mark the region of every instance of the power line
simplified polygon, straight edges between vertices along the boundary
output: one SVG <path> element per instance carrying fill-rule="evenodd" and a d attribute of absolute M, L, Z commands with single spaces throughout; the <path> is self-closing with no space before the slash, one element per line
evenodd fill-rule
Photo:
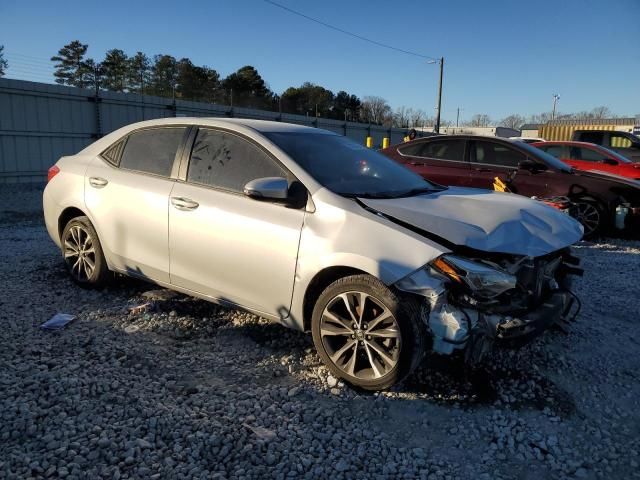
<path fill-rule="evenodd" d="M 316 23 L 339 32 L 370 43 L 385 48 L 421 58 L 436 61 L 440 60 L 437 58 L 406 50 L 386 44 L 368 38 L 348 31 L 332 25 L 312 17 L 275 2 L 270 0 L 264 0 L 265 2 L 282 9 Z"/>

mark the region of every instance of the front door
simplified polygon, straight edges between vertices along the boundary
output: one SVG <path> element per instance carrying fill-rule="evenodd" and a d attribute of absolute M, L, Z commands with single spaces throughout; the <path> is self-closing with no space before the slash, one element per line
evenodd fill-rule
<path fill-rule="evenodd" d="M 207 128 L 200 128 L 191 151 L 185 181 L 177 182 L 170 195 L 169 223 L 170 274 L 171 284 L 257 311 L 283 318 L 287 317 L 291 302 L 299 242 L 305 211 L 269 201 L 258 201 L 244 195 L 243 188 L 246 183 L 257 178 L 270 177 L 291 178 L 281 165 L 253 141 L 229 132 Z"/>
<path fill-rule="evenodd" d="M 175 180 L 170 179 L 177 153 L 181 145 L 187 129 L 183 127 L 161 127 L 135 131 L 92 160 L 85 174 L 85 203 L 103 246 L 111 263 L 111 267 L 129 274 L 162 282 L 169 282 L 168 215 L 168 199 Z"/>
<path fill-rule="evenodd" d="M 544 171 L 534 173 L 517 167 L 522 162 L 527 160 L 527 156 L 515 148 L 502 142 L 487 140 L 472 140 L 470 144 L 470 153 L 471 177 L 470 182 L 473 187 L 489 189 L 493 189 L 493 184 L 496 177 L 507 184 L 511 192 L 530 197 L 534 196 L 545 197 L 550 192 L 547 180 L 549 173 Z"/>
<path fill-rule="evenodd" d="M 618 173 L 619 166 L 616 160 L 615 166 L 605 162 L 613 160 L 609 155 L 592 148 L 571 145 L 569 148 L 569 159 L 562 158 L 562 160 L 581 170 L 594 170 L 612 173 L 614 174 Z"/>

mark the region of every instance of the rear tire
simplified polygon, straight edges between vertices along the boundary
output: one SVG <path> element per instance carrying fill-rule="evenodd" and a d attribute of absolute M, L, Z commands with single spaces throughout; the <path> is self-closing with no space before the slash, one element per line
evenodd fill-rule
<path fill-rule="evenodd" d="M 353 275 L 336 280 L 324 290 L 314 306 L 311 325 L 314 344 L 319 355 L 332 374 L 355 386 L 368 390 L 384 390 L 401 381 L 419 365 L 424 355 L 426 340 L 426 332 L 420 316 L 420 304 L 414 297 L 393 291 L 376 278 L 369 275 Z"/>
<path fill-rule="evenodd" d="M 71 219 L 66 225 L 61 236 L 62 252 L 66 268 L 74 282 L 83 288 L 97 288 L 105 286 L 111 277 L 97 233 L 87 216 L 81 216 Z"/>
<path fill-rule="evenodd" d="M 607 222 L 606 212 L 600 203 L 595 200 L 588 198 L 580 198 L 573 201 L 576 209 L 576 219 L 584 226 L 584 233 L 583 238 L 588 239 L 598 237 L 606 230 Z"/>

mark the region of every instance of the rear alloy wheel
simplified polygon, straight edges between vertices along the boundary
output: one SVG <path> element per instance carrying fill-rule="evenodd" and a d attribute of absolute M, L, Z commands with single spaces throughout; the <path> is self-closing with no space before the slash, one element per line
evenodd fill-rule
<path fill-rule="evenodd" d="M 603 212 L 595 202 L 587 200 L 580 199 L 575 202 L 576 213 L 575 218 L 584 226 L 584 238 L 590 238 L 599 234 L 603 225 Z"/>
<path fill-rule="evenodd" d="M 67 270 L 75 282 L 82 286 L 88 287 L 92 286 L 97 287 L 103 286 L 108 281 L 109 273 L 101 246 L 96 232 L 86 215 L 70 220 L 64 228 L 61 239 L 63 256 Z"/>
<path fill-rule="evenodd" d="M 366 275 L 356 275 L 338 280 L 329 286 L 320 297 L 314 309 L 312 327 L 314 343 L 322 359 L 332 372 L 352 384 L 367 389 L 374 390 L 387 388 L 401 380 L 414 370 L 423 356 L 425 336 L 419 315 L 418 303 L 412 297 L 400 298 L 377 279 Z"/>

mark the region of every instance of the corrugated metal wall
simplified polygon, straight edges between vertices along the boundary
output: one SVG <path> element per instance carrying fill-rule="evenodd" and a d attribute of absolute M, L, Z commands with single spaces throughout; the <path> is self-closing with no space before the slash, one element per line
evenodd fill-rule
<path fill-rule="evenodd" d="M 571 140 L 575 130 L 616 130 L 630 132 L 634 125 L 596 124 L 586 124 L 545 124 L 540 129 L 540 136 L 546 140 L 551 141 Z"/>
<path fill-rule="evenodd" d="M 127 124 L 150 119 L 177 116 L 237 117 L 270 120 L 279 120 L 280 114 L 275 112 L 187 101 L 176 100 L 175 110 L 171 99 L 133 94 L 101 91 L 97 102 L 93 91 L 69 87 L 8 79 L 0 79 L 0 183 L 42 181 L 46 176 L 47 169 L 61 156 L 74 154 L 99 137 Z M 364 144 L 367 136 L 372 136 L 374 146 L 381 146 L 383 137 L 390 137 L 391 144 L 400 143 L 407 130 L 385 128 L 380 126 L 287 114 L 283 114 L 280 121 L 312 126 L 330 130 Z"/>

